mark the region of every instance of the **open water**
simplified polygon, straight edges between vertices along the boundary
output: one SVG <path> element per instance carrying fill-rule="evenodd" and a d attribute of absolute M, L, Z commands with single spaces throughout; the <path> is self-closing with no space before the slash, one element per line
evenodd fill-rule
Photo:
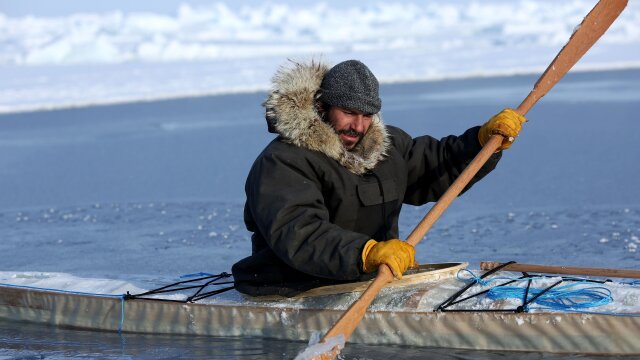
<path fill-rule="evenodd" d="M 254 158 L 274 136 L 267 133 L 260 105 L 266 94 L 254 93 L 38 112 L 0 115 L 0 272 L 62 272 L 77 276 L 117 279 L 164 278 L 202 271 L 214 273 L 228 271 L 234 262 L 250 253 L 250 241 L 242 220 L 244 178 Z M 455 202 L 417 248 L 418 262 L 469 261 L 474 269 L 481 260 L 512 260 L 533 263 L 630 268 L 640 268 L 640 189 L 637 185 L 640 177 L 638 134 L 640 130 L 640 70 L 571 73 L 528 114 L 529 121 L 513 147 L 506 152 L 496 171 Z M 47 359 L 66 358 L 199 358 L 232 359 L 293 358 L 309 339 L 293 342 L 246 338 L 219 338 L 97 333 L 0 321 L 0 358 Z M 438 137 L 460 132 L 484 121 L 504 107 L 516 107 L 529 91 L 538 76 L 516 76 L 383 85 L 382 90 L 384 120 L 415 135 L 428 134 Z M 525 359 L 560 358 L 551 354 L 483 352 L 348 344 L 343 354 L 346 359 L 423 358 L 447 359 L 520 358 Z M 406 206 L 401 217 L 401 233 L 406 236 L 429 208 Z"/>

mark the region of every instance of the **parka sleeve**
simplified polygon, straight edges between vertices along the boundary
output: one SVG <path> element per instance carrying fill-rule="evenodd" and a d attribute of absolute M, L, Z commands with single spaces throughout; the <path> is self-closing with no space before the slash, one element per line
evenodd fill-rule
<path fill-rule="evenodd" d="M 397 128 L 393 140 L 402 153 L 407 165 L 407 188 L 403 202 L 414 205 L 420 205 L 438 200 L 468 165 L 482 148 L 477 139 L 479 127 L 472 127 L 459 136 L 448 136 L 438 140 L 429 136 L 423 136 L 412 139 L 409 135 Z M 472 179 L 463 192 L 467 191 L 471 186 L 485 176 L 495 168 L 503 153 L 499 152 L 491 156 L 485 164 Z"/>
<path fill-rule="evenodd" d="M 255 229 L 250 230 L 259 232 L 276 255 L 289 266 L 310 275 L 338 280 L 356 280 L 362 275 L 360 254 L 369 236 L 346 230 L 329 222 L 329 213 L 324 203 L 320 181 L 308 159 L 285 153 L 270 153 L 262 155 L 254 164 L 246 184 L 247 208 L 254 222 Z"/>

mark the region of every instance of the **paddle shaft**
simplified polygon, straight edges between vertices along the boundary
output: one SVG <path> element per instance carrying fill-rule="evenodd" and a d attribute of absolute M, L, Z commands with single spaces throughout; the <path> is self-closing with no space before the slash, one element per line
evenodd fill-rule
<path fill-rule="evenodd" d="M 516 110 L 520 115 L 525 115 L 533 105 L 551 89 L 604 33 L 626 6 L 628 0 L 600 0 L 586 17 L 535 84 L 533 89 Z M 493 135 L 476 156 L 409 235 L 407 242 L 412 245 L 416 246 L 451 203 L 464 189 L 479 170 L 499 147 L 503 141 L 503 137 L 499 135 Z M 324 336 L 323 340 L 337 335 L 342 334 L 347 341 L 363 317 L 368 307 L 383 287 L 393 280 L 393 275 L 387 265 L 381 265 L 378 270 L 378 274 L 367 290 L 350 307 Z M 339 352 L 335 349 L 330 353 L 325 354 L 320 358 L 334 358 Z"/>
<path fill-rule="evenodd" d="M 596 268 L 561 266 L 553 266 L 530 264 L 513 263 L 504 267 L 504 270 L 539 273 L 552 274 L 577 275 L 588 276 L 624 278 L 640 278 L 640 270 L 618 269 Z M 481 270 L 490 270 L 502 265 L 502 263 L 496 262 L 481 262 L 480 267 Z"/>

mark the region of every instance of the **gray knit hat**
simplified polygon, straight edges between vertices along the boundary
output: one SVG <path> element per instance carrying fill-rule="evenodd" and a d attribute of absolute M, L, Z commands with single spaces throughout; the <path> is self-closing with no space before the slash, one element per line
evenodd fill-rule
<path fill-rule="evenodd" d="M 320 88 L 321 93 L 318 99 L 330 105 L 358 111 L 367 114 L 375 114 L 379 112 L 381 108 L 381 101 L 379 97 L 379 84 L 376 78 L 366 65 L 357 60 L 349 60 L 337 64 L 326 73 L 322 81 Z"/>

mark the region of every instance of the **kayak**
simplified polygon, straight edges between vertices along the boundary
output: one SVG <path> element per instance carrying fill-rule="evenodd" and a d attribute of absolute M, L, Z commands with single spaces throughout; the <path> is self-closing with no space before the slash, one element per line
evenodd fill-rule
<path fill-rule="evenodd" d="M 500 272 L 482 280 L 473 272 L 466 270 L 467 263 L 427 264 L 382 290 L 351 337 L 350 342 L 367 344 L 509 351 L 529 351 L 583 354 L 640 354 L 640 343 L 637 336 L 640 331 L 640 287 L 637 283 L 602 282 L 555 276 L 537 277 L 509 287 L 510 292 L 518 287 L 533 296 L 543 297 L 537 289 L 563 281 L 582 294 L 572 300 L 574 308 L 554 308 L 542 302 L 532 302 L 523 308 L 521 295 L 511 298 L 496 298 L 489 292 L 457 303 L 469 294 L 500 287 L 496 283 L 516 280 L 522 275 L 508 272 Z M 344 284 L 315 289 L 293 298 L 251 298 L 232 290 L 195 302 L 182 302 L 188 295 L 187 289 L 171 294 L 158 294 L 139 297 L 131 296 L 131 292 L 145 294 L 146 288 L 121 282 L 110 288 L 118 290 L 107 294 L 83 291 L 83 279 L 67 279 L 56 282 L 52 274 L 44 284 L 59 284 L 58 289 L 41 287 L 42 281 L 26 281 L 29 275 L 18 277 L 3 276 L 13 279 L 13 284 L 0 284 L 0 319 L 95 330 L 163 334 L 258 337 L 305 341 L 319 334 L 324 334 L 364 289 L 368 283 Z M 609 294 L 611 299 L 588 308 L 577 306 L 584 305 L 580 297 L 595 301 L 588 291 Z M 94 284 L 94 288 L 109 289 L 107 279 L 102 283 L 85 279 L 85 283 Z M 474 287 L 461 296 L 460 292 L 474 283 Z M 121 292 L 122 288 L 130 288 L 129 295 Z"/>

